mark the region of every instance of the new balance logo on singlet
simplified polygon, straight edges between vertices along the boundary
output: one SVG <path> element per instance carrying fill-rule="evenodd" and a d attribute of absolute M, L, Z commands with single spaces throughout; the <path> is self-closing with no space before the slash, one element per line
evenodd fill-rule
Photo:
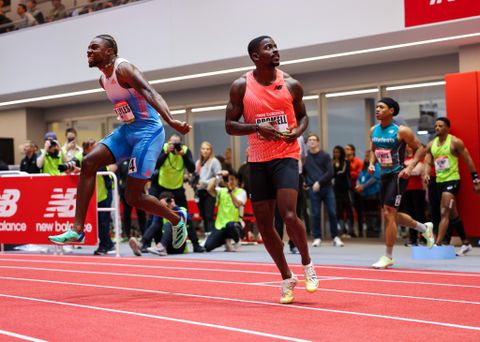
<path fill-rule="evenodd" d="M 430 0 L 430 6 L 434 5 L 438 5 L 442 4 L 443 0 Z M 448 2 L 453 2 L 456 0 L 445 0 Z"/>
<path fill-rule="evenodd" d="M 0 195 L 0 217 L 9 217 L 14 216 L 17 210 L 17 203 L 20 197 L 20 191 L 16 189 L 4 189 L 2 194 L 1 192 Z"/>

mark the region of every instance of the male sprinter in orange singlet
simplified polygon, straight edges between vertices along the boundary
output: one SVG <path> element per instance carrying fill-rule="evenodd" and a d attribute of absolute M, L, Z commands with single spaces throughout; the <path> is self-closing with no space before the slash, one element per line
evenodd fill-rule
<path fill-rule="evenodd" d="M 230 99 L 226 111 L 226 132 L 232 135 L 248 135 L 248 160 L 250 167 L 250 184 L 252 204 L 259 230 L 262 235 L 265 246 L 281 273 L 283 279 L 280 303 L 285 304 L 293 302 L 294 298 L 293 291 L 298 279 L 290 270 L 283 252 L 283 244 L 274 227 L 275 208 L 277 204 L 287 229 L 288 235 L 300 252 L 304 269 L 306 290 L 311 293 L 317 290 L 318 282 L 308 249 L 305 227 L 302 221 L 296 216 L 296 209 L 298 182 L 298 169 L 299 147 L 297 140 L 308 126 L 308 118 L 303 101 L 303 89 L 300 83 L 276 68 L 280 62 L 279 52 L 273 39 L 268 36 L 261 36 L 252 40 L 248 46 L 248 52 L 256 68 L 233 82 L 230 92 Z M 244 122 L 239 121 L 243 115 Z"/>
<path fill-rule="evenodd" d="M 126 200 L 132 206 L 165 218 L 173 224 L 173 244 L 176 248 L 182 245 L 187 238 L 186 221 L 186 211 L 175 211 L 163 205 L 156 197 L 145 194 L 145 186 L 150 178 L 164 143 L 164 129 L 160 116 L 173 128 L 182 134 L 188 133 L 192 127 L 186 123 L 173 119 L 165 101 L 150 85 L 138 68 L 125 59 L 118 57 L 118 49 L 116 41 L 112 36 L 103 34 L 96 37 L 88 44 L 87 55 L 89 67 L 97 67 L 101 72 L 100 85 L 105 89 L 107 96 L 113 104 L 117 117 L 123 124 L 103 139 L 94 148 L 83 160 L 77 191 L 75 221 L 73 227 L 61 235 L 49 236 L 49 240 L 57 244 L 74 243 L 83 243 L 85 238 L 84 224 L 89 202 L 93 194 L 97 170 L 103 166 L 130 159 L 129 172 L 126 187 Z"/>

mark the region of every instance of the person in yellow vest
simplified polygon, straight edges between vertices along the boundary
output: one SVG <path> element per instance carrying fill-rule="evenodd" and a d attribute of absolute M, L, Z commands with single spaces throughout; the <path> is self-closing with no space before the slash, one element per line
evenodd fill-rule
<path fill-rule="evenodd" d="M 205 248 L 207 252 L 226 244 L 226 251 L 237 251 L 240 245 L 240 241 L 244 234 L 241 222 L 241 218 L 243 211 L 243 207 L 247 200 L 247 195 L 245 190 L 238 187 L 238 178 L 235 173 L 231 173 L 227 176 L 225 171 L 221 171 L 221 174 L 209 182 L 207 189 L 209 193 L 217 198 L 217 203 L 218 209 L 214 227 L 215 228 L 208 237 L 205 243 Z M 219 186 L 222 181 L 227 184 L 223 187 Z M 235 243 L 235 248 L 231 242 L 232 239 Z"/>
<path fill-rule="evenodd" d="M 436 119 L 435 126 L 436 138 L 431 141 L 427 146 L 427 153 L 424 164 L 423 179 L 427 185 L 430 180 L 430 175 L 431 167 L 435 166 L 437 187 L 441 198 L 441 220 L 439 226 L 438 234 L 436 238 L 436 244 L 441 245 L 450 223 L 452 229 L 456 230 L 462 241 L 462 246 L 456 255 L 464 255 L 473 249 L 466 236 L 462 221 L 457 210 L 456 196 L 460 187 L 460 176 L 458 164 L 458 159 L 459 155 L 464 159 L 471 174 L 473 183 L 473 189 L 476 193 L 480 193 L 480 186 L 477 172 L 472 159 L 462 140 L 450 134 L 449 133 L 451 125 L 449 119 L 441 117 Z"/>
<path fill-rule="evenodd" d="M 163 192 L 167 191 L 173 194 L 176 203 L 181 207 L 187 208 L 187 200 L 184 187 L 185 174 L 185 170 L 189 173 L 195 172 L 195 163 L 191 152 L 187 146 L 183 144 L 179 135 L 174 134 L 169 137 L 168 141 L 163 147 L 156 164 L 155 171 L 151 179 L 151 186 L 149 191 L 150 195 L 157 196 Z M 205 251 L 203 247 L 199 244 L 197 235 L 190 218 L 187 221 L 188 236 L 193 246 L 193 251 L 197 253 L 201 253 Z M 151 215 L 147 227 L 151 226 L 152 217 Z M 152 241 L 145 241 L 147 246 Z"/>
<path fill-rule="evenodd" d="M 109 251 L 113 251 L 114 245 L 110 236 L 111 214 L 110 212 L 98 212 L 98 228 L 99 244 L 98 248 L 94 251 L 94 255 L 106 255 Z M 112 193 L 113 185 L 112 179 L 108 176 L 103 176 L 97 175 L 97 204 L 98 208 L 110 208 L 112 203 L 113 197 Z M 82 146 L 83 150 L 77 153 L 74 158 L 70 160 L 66 163 L 59 166 L 59 170 L 64 171 L 79 172 L 81 168 L 83 159 L 88 153 L 92 151 L 97 142 L 91 138 L 83 142 Z M 116 165 L 114 164 L 109 166 L 103 167 L 97 171 L 115 171 Z"/>
<path fill-rule="evenodd" d="M 46 173 L 52 175 L 60 175 L 65 173 L 58 170 L 58 165 L 65 163 L 67 159 L 62 151 L 58 142 L 56 134 L 53 132 L 47 132 L 44 137 L 45 141 L 44 149 L 41 149 L 37 157 L 37 165 L 41 173 Z"/>

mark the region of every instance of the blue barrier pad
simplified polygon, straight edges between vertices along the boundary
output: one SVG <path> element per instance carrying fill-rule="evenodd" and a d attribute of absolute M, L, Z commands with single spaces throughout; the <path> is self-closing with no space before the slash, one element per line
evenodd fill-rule
<path fill-rule="evenodd" d="M 425 260 L 454 259 L 456 258 L 455 248 L 450 245 L 445 246 L 433 246 L 430 250 L 426 247 L 422 246 L 412 246 L 411 248 L 412 258 L 415 259 Z"/>

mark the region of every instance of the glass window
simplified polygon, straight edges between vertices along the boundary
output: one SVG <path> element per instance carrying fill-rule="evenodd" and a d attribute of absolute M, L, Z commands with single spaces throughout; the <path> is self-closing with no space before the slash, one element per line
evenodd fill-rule
<path fill-rule="evenodd" d="M 227 148 L 231 146 L 231 137 L 225 132 L 225 110 L 214 110 L 216 111 L 192 113 L 192 116 L 194 140 L 194 147 L 192 148 L 192 152 L 196 161 L 199 157 L 199 152 L 200 146 L 203 141 L 209 141 L 212 145 L 214 154 L 223 156 Z"/>
<path fill-rule="evenodd" d="M 107 119 L 106 117 L 100 117 L 102 118 L 89 119 L 74 121 L 73 126 L 77 131 L 78 135 L 77 136 L 77 143 L 81 146 L 83 142 L 90 138 L 94 138 L 97 142 L 100 140 L 106 135 Z"/>
<path fill-rule="evenodd" d="M 367 126 L 365 108 L 365 101 L 372 97 L 372 93 L 367 95 L 354 95 L 348 96 L 327 98 L 328 132 L 328 152 L 331 156 L 333 149 L 337 144 L 343 147 L 347 144 L 353 144 L 356 148 L 356 154 L 359 158 L 363 158 L 367 145 L 368 130 Z"/>
<path fill-rule="evenodd" d="M 417 134 L 422 143 L 426 144 L 431 136 L 434 132 L 434 121 L 436 117 L 446 116 L 445 87 L 444 85 L 417 88 L 394 90 L 387 90 L 386 95 L 396 100 L 400 106 L 400 110 L 399 119 L 402 120 L 416 132 L 420 131 L 421 134 Z"/>

